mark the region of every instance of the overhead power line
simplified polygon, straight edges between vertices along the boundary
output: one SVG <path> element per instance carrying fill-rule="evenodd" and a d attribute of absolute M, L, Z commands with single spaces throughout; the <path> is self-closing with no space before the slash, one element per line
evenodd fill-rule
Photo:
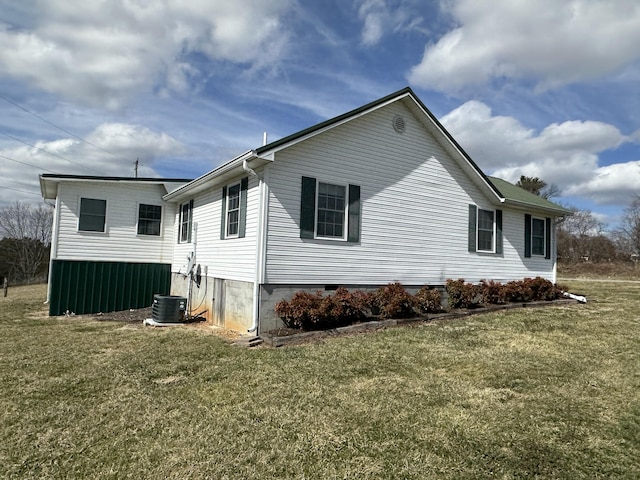
<path fill-rule="evenodd" d="M 23 140 L 17 137 L 11 135 L 4 132 L 0 132 L 0 134 L 38 150 L 67 162 L 74 164 L 83 168 L 87 168 L 86 166 L 79 163 L 73 161 L 58 154 L 49 151 L 43 148 L 38 147 Z M 103 172 L 91 168 L 89 169 L 96 173 L 103 174 Z"/>
<path fill-rule="evenodd" d="M 2 95 L 0 95 L 0 99 L 1 99 L 9 103 L 55 128 L 95 148 L 115 157 L 125 161 L 129 162 L 130 160 L 103 148 L 61 127 L 53 123 L 41 116 L 31 111 L 26 108 Z"/>
<path fill-rule="evenodd" d="M 35 165 L 15 159 L 4 155 L 0 154 L 0 158 L 2 158 L 21 164 L 35 168 L 39 170 L 43 170 L 47 172 L 55 174 L 56 172 L 47 169 L 40 166 Z"/>
<path fill-rule="evenodd" d="M 3 186 L 2 189 L 5 190 L 10 190 L 14 191 L 28 194 L 41 196 L 41 193 L 39 192 L 35 192 L 18 189 L 10 187 Z"/>

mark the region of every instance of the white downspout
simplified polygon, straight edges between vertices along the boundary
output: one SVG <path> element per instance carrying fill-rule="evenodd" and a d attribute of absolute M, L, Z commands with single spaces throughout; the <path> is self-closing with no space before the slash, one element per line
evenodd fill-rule
<path fill-rule="evenodd" d="M 57 258 L 58 241 L 60 218 L 60 211 L 61 201 L 59 193 L 60 188 L 58 188 L 58 194 L 55 201 L 54 213 L 50 251 L 49 270 L 47 292 L 47 298 L 45 303 L 50 303 L 52 290 L 51 277 L 53 265 L 53 261 Z"/>
<path fill-rule="evenodd" d="M 266 253 L 266 221 L 268 202 L 268 185 L 266 177 L 268 171 L 267 167 L 264 168 L 262 177 L 249 167 L 245 159 L 243 162 L 243 169 L 254 177 L 258 179 L 259 199 L 258 210 L 258 220 L 256 236 L 256 253 L 255 270 L 253 294 L 253 301 L 252 324 L 246 332 L 254 332 L 258 329 L 260 304 L 260 287 L 264 282 L 264 276 Z"/>

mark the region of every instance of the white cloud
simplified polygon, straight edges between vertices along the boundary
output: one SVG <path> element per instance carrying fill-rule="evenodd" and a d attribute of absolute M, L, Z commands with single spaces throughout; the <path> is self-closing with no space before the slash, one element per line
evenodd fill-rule
<path fill-rule="evenodd" d="M 384 0 L 365 0 L 359 10 L 359 16 L 363 21 L 362 42 L 366 45 L 374 45 L 380 41 L 384 32 L 383 24 L 385 19 L 386 7 Z"/>
<path fill-rule="evenodd" d="M 423 22 L 423 18 L 413 13 L 414 9 L 411 2 L 401 2 L 393 8 L 387 4 L 386 0 L 362 0 L 358 12 L 359 17 L 363 22 L 363 28 L 361 34 L 361 40 L 363 45 L 368 46 L 373 46 L 379 43 L 387 32 L 394 32 L 418 29 L 420 24 Z"/>
<path fill-rule="evenodd" d="M 599 166 L 599 154 L 634 139 L 625 136 L 615 127 L 606 123 L 591 121 L 571 121 L 551 124 L 538 133 L 532 129 L 527 128 L 514 118 L 505 116 L 493 116 L 490 108 L 477 100 L 465 103 L 442 118 L 443 124 L 484 171 L 513 182 L 517 181 L 521 175 L 539 177 L 549 184 L 556 184 L 565 195 L 587 196 L 598 203 L 615 203 L 640 189 L 640 168 L 635 161 L 606 166 Z"/>
<path fill-rule="evenodd" d="M 597 203 L 604 204 L 628 204 L 633 194 L 638 194 L 640 191 L 640 161 L 631 161 L 629 162 L 609 165 L 595 169 L 594 174 L 589 180 L 578 185 L 574 185 L 568 188 L 566 192 L 567 195 L 583 196 L 588 196 L 594 199 Z"/>
<path fill-rule="evenodd" d="M 37 141 L 33 143 L 34 147 L 23 145 L 0 148 L 3 166 L 3 177 L 11 179 L 12 188 L 26 191 L 22 192 L 0 188 L 0 206 L 18 200 L 29 202 L 37 201 L 38 185 L 38 174 L 46 173 L 113 176 L 134 176 L 134 163 L 138 158 L 141 164 L 139 176 L 157 176 L 156 165 L 162 158 L 182 155 L 186 153 L 186 148 L 179 142 L 167 134 L 136 125 L 113 123 L 101 125 L 85 137 L 86 143 L 74 138 L 66 138 L 49 141 Z"/>
<path fill-rule="evenodd" d="M 245 64 L 249 68 L 271 67 L 282 55 L 288 40 L 287 30 L 280 19 L 291 5 L 291 0 L 275 0 L 268 2 L 253 0 L 242 2 L 230 0 L 142 2 L 133 0 L 93 2 L 69 2 L 65 0 L 43 0 L 32 7 L 35 26 L 30 28 L 20 25 L 0 24 L 0 70 L 6 75 L 24 79 L 41 89 L 93 106 L 119 108 L 133 93 L 155 86 L 160 80 L 171 88 L 186 90 L 189 78 L 198 72 L 189 62 L 189 54 L 200 54 L 214 60 Z"/>
<path fill-rule="evenodd" d="M 426 46 L 422 61 L 409 72 L 410 82 L 421 87 L 455 93 L 471 85 L 484 84 L 493 79 L 532 77 L 541 89 L 560 85 L 597 78 L 615 71 L 640 59 L 640 4 L 635 0 L 610 0 L 606 1 L 576 0 L 569 2 L 558 2 L 554 0 L 538 0 L 534 2 L 515 2 L 511 0 L 453 0 L 441 3 L 452 16 L 457 26 L 434 43 Z"/>

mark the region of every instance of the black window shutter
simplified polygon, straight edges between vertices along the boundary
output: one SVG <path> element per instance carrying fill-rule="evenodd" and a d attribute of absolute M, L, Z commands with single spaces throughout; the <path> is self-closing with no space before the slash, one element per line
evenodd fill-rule
<path fill-rule="evenodd" d="M 190 200 L 189 203 L 189 207 L 188 228 L 188 236 L 187 241 L 189 244 L 192 240 L 192 232 L 193 216 L 194 200 Z"/>
<path fill-rule="evenodd" d="M 524 237 L 525 250 L 524 254 L 525 258 L 531 258 L 531 228 L 532 218 L 530 214 L 525 214 Z"/>
<path fill-rule="evenodd" d="M 314 178 L 302 176 L 301 202 L 300 219 L 300 238 L 314 238 L 315 226 L 315 213 L 316 191 L 316 179 Z"/>
<path fill-rule="evenodd" d="M 475 205 L 469 204 L 468 234 L 468 252 L 476 252 L 476 241 L 477 233 L 476 235 L 477 215 L 477 208 Z"/>
<path fill-rule="evenodd" d="M 546 218 L 545 221 L 545 258 L 550 260 L 551 256 L 551 218 Z"/>
<path fill-rule="evenodd" d="M 220 239 L 223 240 L 226 236 L 226 208 L 227 192 L 227 188 L 225 185 L 222 189 L 221 213 Z"/>
<path fill-rule="evenodd" d="M 497 209 L 496 212 L 496 254 L 503 254 L 503 245 L 502 222 L 502 210 Z"/>
<path fill-rule="evenodd" d="M 247 202 L 248 181 L 248 177 L 246 177 L 241 180 L 240 189 L 240 208 L 239 215 L 238 238 L 245 238 L 246 224 Z"/>
<path fill-rule="evenodd" d="M 348 234 L 347 238 L 348 242 L 359 242 L 360 238 L 360 186 L 356 185 L 349 185 L 349 190 L 348 227 Z"/>

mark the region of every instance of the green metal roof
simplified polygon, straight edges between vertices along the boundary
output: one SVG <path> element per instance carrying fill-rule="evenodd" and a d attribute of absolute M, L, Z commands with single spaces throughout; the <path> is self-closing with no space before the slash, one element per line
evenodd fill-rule
<path fill-rule="evenodd" d="M 540 196 L 534 194 L 502 179 L 495 177 L 488 177 L 488 178 L 508 204 L 513 203 L 554 212 L 563 215 L 569 215 L 573 212 Z"/>

